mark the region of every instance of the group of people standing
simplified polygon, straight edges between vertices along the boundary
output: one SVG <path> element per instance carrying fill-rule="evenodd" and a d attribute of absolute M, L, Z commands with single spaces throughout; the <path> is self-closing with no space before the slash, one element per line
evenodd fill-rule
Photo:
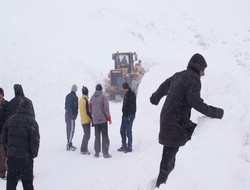
<path fill-rule="evenodd" d="M 35 114 L 32 102 L 31 100 L 24 96 L 23 89 L 20 84 L 14 84 L 14 90 L 15 96 L 12 100 L 8 101 L 4 99 L 4 90 L 0 87 L 0 178 L 6 179 L 6 172 L 7 174 L 7 181 L 6 190 L 15 190 L 19 179 L 22 181 L 23 187 L 26 190 L 34 190 L 33 183 L 33 160 L 38 154 L 40 142 L 39 126 L 35 119 Z"/>
<path fill-rule="evenodd" d="M 112 157 L 109 151 L 110 142 L 108 132 L 108 124 L 112 124 L 109 106 L 109 102 L 107 97 L 103 93 L 101 84 L 97 84 L 94 92 L 89 101 L 88 88 L 85 86 L 82 87 L 82 96 L 79 101 L 76 94 L 77 90 L 77 86 L 74 84 L 71 89 L 71 92 L 66 96 L 65 101 L 65 115 L 66 127 L 67 141 L 66 150 L 76 150 L 76 146 L 73 146 L 72 141 L 75 129 L 75 121 L 77 117 L 79 109 L 84 136 L 83 137 L 80 152 L 85 155 L 90 155 L 88 148 L 88 143 L 90 138 L 91 132 L 91 126 L 93 126 L 95 130 L 95 137 L 94 148 L 95 152 L 94 157 L 99 158 L 101 151 L 104 158 L 108 158 Z M 132 127 L 136 112 L 136 96 L 129 86 L 129 84 L 125 82 L 122 86 L 124 92 L 124 96 L 122 110 L 122 120 L 120 129 L 120 133 L 122 141 L 122 146 L 117 150 L 124 152 L 132 152 Z"/>

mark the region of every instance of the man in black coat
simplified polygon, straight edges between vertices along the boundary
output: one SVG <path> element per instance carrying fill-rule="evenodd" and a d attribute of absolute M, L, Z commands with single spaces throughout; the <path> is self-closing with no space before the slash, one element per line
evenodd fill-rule
<path fill-rule="evenodd" d="M 31 103 L 27 100 L 23 100 L 17 110 L 17 113 L 9 118 L 5 123 L 3 128 L 2 141 L 5 155 L 7 159 L 8 172 L 7 173 L 7 190 L 11 190 L 16 189 L 17 184 L 19 179 L 22 179 L 23 189 L 28 190 L 33 190 L 33 159 L 37 157 L 39 148 L 40 140 L 39 127 L 33 116 L 31 109 Z"/>
<path fill-rule="evenodd" d="M 65 99 L 65 117 L 66 125 L 67 143 L 66 148 L 67 152 L 69 150 L 75 151 L 77 149 L 75 148 L 77 147 L 73 146 L 72 141 L 74 135 L 75 127 L 75 121 L 77 117 L 78 113 L 78 98 L 76 94 L 77 90 L 77 86 L 74 84 L 71 89 L 71 92 L 68 94 L 67 95 Z"/>
<path fill-rule="evenodd" d="M 14 86 L 14 90 L 15 96 L 14 98 L 10 100 L 10 107 L 9 105 L 10 111 L 10 115 L 12 115 L 16 114 L 18 107 L 19 109 L 20 103 L 24 100 L 25 100 L 29 101 L 31 105 L 30 110 L 33 118 L 35 118 L 35 112 L 33 107 L 33 103 L 32 102 L 29 98 L 25 97 L 22 86 L 20 84 L 16 84 Z"/>
<path fill-rule="evenodd" d="M 120 132 L 122 140 L 122 147 L 117 150 L 120 151 L 127 153 L 128 152 L 132 152 L 132 128 L 133 122 L 135 118 L 136 110 L 136 96 L 129 86 L 128 83 L 124 82 L 122 86 L 125 94 L 123 101 L 122 113 L 123 113 L 122 117 L 122 121 L 120 129 Z M 128 142 L 127 144 L 127 140 L 128 138 Z"/>
<path fill-rule="evenodd" d="M 192 134 L 196 126 L 197 125 L 190 120 L 191 112 L 192 108 L 205 115 L 212 118 L 217 118 L 221 119 L 224 113 L 223 109 L 218 108 L 205 104 L 200 96 L 201 86 L 200 78 L 205 75 L 205 71 L 204 71 L 207 66 L 206 62 L 203 56 L 199 54 L 196 54 L 191 57 L 186 70 L 176 73 L 171 77 L 165 80 L 153 94 L 150 98 L 150 102 L 155 105 L 157 105 L 162 97 L 166 95 L 167 96 L 161 112 L 160 120 L 160 124 L 159 143 L 163 145 L 163 151 L 162 158 L 160 166 L 160 170 L 156 184 L 156 187 L 159 187 L 161 183 L 166 183 L 169 173 L 174 169 L 175 163 L 175 156 L 178 151 L 180 146 L 184 146 L 187 141 L 191 139 Z"/>

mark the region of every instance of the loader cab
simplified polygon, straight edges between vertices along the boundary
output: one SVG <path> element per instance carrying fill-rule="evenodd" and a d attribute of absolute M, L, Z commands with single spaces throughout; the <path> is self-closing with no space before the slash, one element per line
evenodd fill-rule
<path fill-rule="evenodd" d="M 127 70 L 128 73 L 130 73 L 134 72 L 134 61 L 137 60 L 137 55 L 134 51 L 134 53 L 129 52 L 125 53 L 121 53 L 117 52 L 117 53 L 112 54 L 112 58 L 114 61 L 114 68 L 117 69 L 123 69 Z"/>

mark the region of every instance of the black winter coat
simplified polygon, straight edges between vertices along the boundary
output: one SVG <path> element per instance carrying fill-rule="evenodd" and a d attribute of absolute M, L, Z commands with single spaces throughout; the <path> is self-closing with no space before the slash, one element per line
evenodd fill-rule
<path fill-rule="evenodd" d="M 200 76 L 192 70 L 188 69 L 186 70 L 175 74 L 169 78 L 160 85 L 156 92 L 153 93 L 150 99 L 151 103 L 157 105 L 163 96 L 167 95 L 166 99 L 161 112 L 160 120 L 160 124 L 159 143 L 165 146 L 174 147 L 184 146 L 186 142 L 191 139 L 191 136 L 196 126 L 197 125 L 190 120 L 191 113 L 191 109 L 193 108 L 205 115 L 209 117 L 216 118 L 222 118 L 224 112 L 222 109 L 207 105 L 203 101 L 200 96 L 201 84 L 200 80 Z"/>
<path fill-rule="evenodd" d="M 127 92 L 124 97 L 123 101 L 123 105 L 122 110 L 123 116 L 127 116 L 131 115 L 135 116 L 136 110 L 136 96 L 134 92 L 129 88 Z"/>
<path fill-rule="evenodd" d="M 3 100 L 3 101 L 0 105 L 0 136 L 2 133 L 2 131 L 4 123 L 5 123 L 9 116 L 9 102 L 4 99 Z M 1 145 L 1 141 L 0 143 Z"/>
<path fill-rule="evenodd" d="M 29 159 L 37 157 L 39 148 L 40 140 L 39 127 L 37 123 L 33 117 L 33 113 L 31 112 L 30 105 L 28 108 L 24 107 L 22 107 L 18 108 L 17 113 L 9 118 L 5 123 L 3 128 L 2 135 L 2 141 L 5 155 L 8 157 L 25 158 Z"/>
<path fill-rule="evenodd" d="M 77 118 L 78 112 L 78 98 L 75 92 L 71 91 L 66 97 L 65 102 L 65 118 L 67 118 L 75 120 Z"/>

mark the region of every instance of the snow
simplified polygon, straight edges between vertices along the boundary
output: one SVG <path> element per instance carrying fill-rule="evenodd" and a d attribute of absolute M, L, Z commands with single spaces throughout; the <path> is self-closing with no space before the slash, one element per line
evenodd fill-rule
<path fill-rule="evenodd" d="M 218 1 L 213 0 L 204 2 L 196 0 L 185 1 L 147 0 L 107 0 L 103 1 L 59 0 L 22 1 L 14 0 L 12 1 L 1 1 L 0 12 L 0 54 L 1 76 L 0 86 L 5 90 L 5 97 L 8 101 L 14 96 L 13 85 L 19 82 L 23 86 L 25 95 L 33 101 L 41 135 L 41 143 L 39 155 L 35 160 L 34 172 L 35 176 L 34 185 L 36 190 L 79 190 L 83 189 L 94 190 L 153 190 L 158 173 L 162 150 L 162 146 L 158 144 L 159 116 L 164 99 L 157 107 L 150 104 L 149 97 L 165 79 L 173 74 L 186 68 L 188 60 L 194 53 L 199 52 L 206 58 L 208 65 L 206 76 L 202 78 L 202 96 L 207 104 L 224 108 L 225 114 L 222 120 L 208 118 L 193 110 L 191 119 L 199 124 L 191 141 L 181 148 L 177 155 L 175 168 L 165 185 L 160 186 L 160 189 L 175 190 L 248 190 L 250 186 L 250 139 L 249 116 L 250 102 L 249 98 L 250 90 L 248 86 L 250 82 L 250 26 L 247 20 L 250 16 L 249 9 L 250 2 L 246 0 L 228 1 L 224 0 Z M 137 53 L 147 71 L 139 88 L 137 99 L 138 110 L 133 127 L 133 152 L 125 154 L 117 151 L 121 144 L 119 129 L 121 121 L 121 103 L 110 102 L 110 109 L 113 122 L 109 127 L 110 151 L 113 157 L 109 159 L 94 158 L 94 131 L 92 127 L 89 148 L 91 156 L 81 155 L 79 151 L 83 133 L 79 116 L 76 122 L 76 129 L 73 143 L 79 148 L 74 152 L 66 152 L 66 128 L 64 118 L 64 99 L 74 82 L 79 88 L 77 95 L 81 97 L 80 89 L 82 85 L 87 85 L 91 96 L 94 92 L 94 88 L 97 83 L 102 83 L 113 65 L 111 54 L 117 51 L 129 51 Z M 0 189 L 5 189 L 5 181 L 0 181 Z M 20 182 L 17 189 L 23 189 Z"/>

